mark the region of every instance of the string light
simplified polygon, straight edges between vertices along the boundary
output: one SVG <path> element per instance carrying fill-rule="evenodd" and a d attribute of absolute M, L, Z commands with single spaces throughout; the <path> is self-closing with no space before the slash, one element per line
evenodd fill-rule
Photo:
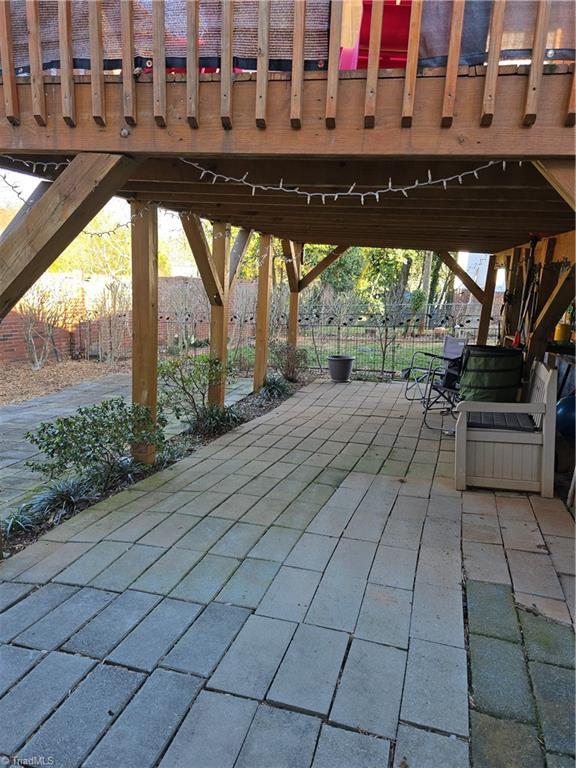
<path fill-rule="evenodd" d="M 471 176 L 477 180 L 480 172 L 494 166 L 499 166 L 506 170 L 506 161 L 496 161 L 492 160 L 474 169 L 442 178 L 433 178 L 431 170 L 427 169 L 427 180 L 416 179 L 412 184 L 404 186 L 394 186 L 391 178 L 389 178 L 387 187 L 365 192 L 355 191 L 358 182 L 353 182 L 348 190 L 331 193 L 306 190 L 296 187 L 285 186 L 283 177 L 278 184 L 266 184 L 252 183 L 247 180 L 248 172 L 239 177 L 228 176 L 211 170 L 194 161 L 180 156 L 180 161 L 193 167 L 200 172 L 200 180 L 210 176 L 209 183 L 214 184 L 218 181 L 246 186 L 251 190 L 252 197 L 257 192 L 280 192 L 305 197 L 308 205 L 314 200 L 318 200 L 324 205 L 328 202 L 334 202 L 343 197 L 350 197 L 358 199 L 363 206 L 366 199 L 372 197 L 378 203 L 382 194 L 399 193 L 408 198 L 408 191 L 423 187 L 430 187 L 442 185 L 445 191 L 449 182 L 456 181 L 461 185 L 464 179 Z"/>

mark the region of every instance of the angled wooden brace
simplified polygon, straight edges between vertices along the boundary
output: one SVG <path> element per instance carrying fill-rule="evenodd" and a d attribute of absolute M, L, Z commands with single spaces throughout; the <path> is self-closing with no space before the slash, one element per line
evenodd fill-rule
<path fill-rule="evenodd" d="M 298 292 L 299 288 L 299 266 L 301 261 L 302 245 L 286 240 L 282 240 L 282 247 L 288 281 L 290 292 Z"/>
<path fill-rule="evenodd" d="M 475 298 L 482 304 L 484 300 L 484 291 L 480 287 L 458 263 L 451 255 L 448 251 L 438 251 L 438 256 L 442 261 L 460 280 Z"/>
<path fill-rule="evenodd" d="M 241 228 L 238 232 L 230 251 L 230 263 L 229 288 L 231 288 L 234 282 L 243 258 L 247 250 L 253 234 L 252 230 Z"/>
<path fill-rule="evenodd" d="M 348 250 L 348 246 L 336 246 L 333 251 L 314 267 L 303 277 L 299 281 L 299 291 L 301 291 L 305 288 L 327 268 Z"/>
<path fill-rule="evenodd" d="M 216 271 L 212 258 L 211 250 L 205 235 L 200 218 L 196 215 L 182 213 L 180 218 L 208 297 L 210 304 L 222 306 L 224 294 L 221 282 Z"/>
<path fill-rule="evenodd" d="M 100 153 L 79 153 L 52 184 L 41 183 L 0 239 L 0 319 L 4 317 L 34 283 L 130 177 L 138 166 L 136 161 L 125 156 Z"/>

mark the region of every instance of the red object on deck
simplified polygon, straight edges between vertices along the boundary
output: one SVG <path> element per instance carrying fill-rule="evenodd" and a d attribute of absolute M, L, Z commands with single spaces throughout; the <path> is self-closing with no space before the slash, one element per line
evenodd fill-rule
<path fill-rule="evenodd" d="M 384 0 L 383 21 L 382 30 L 379 68 L 383 69 L 392 68 L 404 68 L 406 64 L 411 10 L 411 0 Z M 363 11 L 361 21 L 357 69 L 367 69 L 369 47 L 372 0 L 363 0 Z"/>

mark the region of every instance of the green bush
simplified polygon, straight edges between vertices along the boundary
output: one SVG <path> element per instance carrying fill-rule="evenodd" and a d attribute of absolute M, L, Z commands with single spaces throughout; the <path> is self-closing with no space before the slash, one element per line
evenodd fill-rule
<path fill-rule="evenodd" d="M 270 401 L 285 397 L 289 394 L 290 390 L 289 383 L 279 374 L 268 376 L 267 375 L 258 394 L 264 400 Z"/>
<path fill-rule="evenodd" d="M 177 418 L 190 422 L 198 418 L 207 405 L 208 391 L 210 386 L 219 384 L 226 380 L 227 374 L 226 367 L 218 360 L 212 358 L 205 354 L 185 355 L 160 362 L 158 368 L 158 375 L 161 391 L 161 400 L 162 406 L 172 410 Z"/>
<path fill-rule="evenodd" d="M 146 443 L 153 445 L 160 450 L 165 442 L 163 430 L 165 419 L 160 415 L 155 423 L 147 407 L 136 404 L 129 405 L 123 398 L 113 398 L 92 406 L 78 409 L 73 415 L 50 422 L 41 423 L 37 431 L 27 433 L 26 438 L 40 449 L 44 455 L 41 459 L 27 462 L 28 466 L 52 478 L 61 477 L 71 472 L 88 479 L 102 491 L 123 480 L 132 480 L 143 473 L 143 469 L 133 461 L 130 455 L 132 445 Z"/>
<path fill-rule="evenodd" d="M 80 506 L 85 506 L 94 502 L 100 497 L 92 481 L 82 478 L 67 478 L 55 482 L 51 486 L 32 497 L 29 501 L 23 504 L 2 521 L 3 533 L 7 540 L 13 532 L 34 529 L 46 523 L 60 524 L 61 520 L 75 513 Z"/>
<path fill-rule="evenodd" d="M 307 350 L 303 348 L 299 348 L 282 341 L 271 341 L 269 346 L 270 356 L 270 362 L 277 372 L 281 374 L 288 382 L 297 382 L 301 380 L 304 374 L 308 369 L 308 355 Z"/>
<path fill-rule="evenodd" d="M 240 411 L 234 406 L 223 406 L 214 404 L 210 404 L 200 408 L 196 414 L 189 420 L 190 430 L 197 434 L 206 437 L 212 437 L 229 431 L 243 422 L 244 418 Z"/>

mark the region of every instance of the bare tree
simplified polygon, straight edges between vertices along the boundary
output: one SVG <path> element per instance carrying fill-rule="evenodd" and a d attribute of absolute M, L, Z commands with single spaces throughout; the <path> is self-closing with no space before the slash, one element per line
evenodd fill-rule
<path fill-rule="evenodd" d="M 130 324 L 129 314 L 131 307 L 131 294 L 129 286 L 120 278 L 114 277 L 105 285 L 95 306 L 95 312 L 98 330 L 98 357 L 101 362 L 105 361 L 114 364 L 121 358 L 125 339 L 129 332 Z"/>
<path fill-rule="evenodd" d="M 23 298 L 16 307 L 21 319 L 24 337 L 30 360 L 34 370 L 41 370 L 52 352 L 58 362 L 61 358 L 55 336 L 57 329 L 67 327 L 69 314 L 69 302 L 65 296 L 58 296 L 48 288 L 41 285 L 36 285 Z"/>
<path fill-rule="evenodd" d="M 161 299 L 161 304 L 164 310 L 164 316 L 169 327 L 174 331 L 168 341 L 170 346 L 176 348 L 179 353 L 185 352 L 197 338 L 197 327 L 209 314 L 209 302 L 202 284 L 200 280 L 193 278 L 173 281 L 165 286 L 163 295 Z"/>

